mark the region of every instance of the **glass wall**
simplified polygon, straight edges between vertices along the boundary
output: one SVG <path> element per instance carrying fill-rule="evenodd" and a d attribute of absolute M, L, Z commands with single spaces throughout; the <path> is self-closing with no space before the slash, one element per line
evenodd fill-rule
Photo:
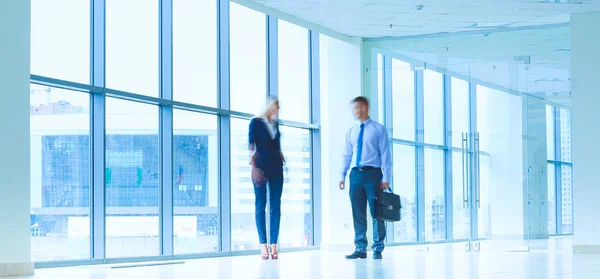
<path fill-rule="evenodd" d="M 217 65 L 218 60 L 217 7 L 217 1 L 174 0 L 172 5 L 173 15 L 173 99 L 177 101 L 213 107 L 217 107 L 218 75 Z"/>
<path fill-rule="evenodd" d="M 254 114 L 258 114 L 266 104 L 267 85 L 267 17 L 266 15 L 232 2 L 230 2 L 230 32 L 229 36 L 230 55 L 229 59 L 230 63 L 230 83 L 231 109 Z"/>
<path fill-rule="evenodd" d="M 30 105 L 31 213 L 31 244 L 33 261 L 86 259 L 90 257 L 90 213 L 91 179 L 90 94 L 33 84 L 30 89 Z"/>
<path fill-rule="evenodd" d="M 549 217 L 548 226 L 549 234 L 554 235 L 558 235 L 573 234 L 573 196 L 571 152 L 571 122 L 569 110 L 548 105 L 546 108 L 546 118 L 548 150 L 547 154 L 548 164 L 548 197 Z"/>
<path fill-rule="evenodd" d="M 307 29 L 301 27 L 279 19 L 278 24 L 278 82 L 279 88 L 278 95 L 282 109 L 280 113 L 281 118 L 302 122 L 309 122 L 309 108 L 310 80 L 309 76 L 310 72 L 309 67 L 309 33 Z"/>
<path fill-rule="evenodd" d="M 414 61 L 406 62 L 378 52 L 373 58 L 378 70 L 373 72 L 373 80 L 377 81 L 377 97 L 379 101 L 379 118 L 390 130 L 393 156 L 393 190 L 401 196 L 403 205 L 402 220 L 393 224 L 393 237 L 387 241 L 398 243 L 429 243 L 447 241 L 481 240 L 514 237 L 521 240 L 528 237 L 522 222 L 525 214 L 523 186 L 522 103 L 521 97 L 422 67 L 414 67 L 410 64 L 422 65 Z M 548 222 L 551 234 L 571 234 L 573 226 L 572 179 L 570 120 L 570 110 L 548 106 L 546 112 L 547 119 L 548 175 Z"/>
<path fill-rule="evenodd" d="M 259 248 L 255 226 L 253 186 L 250 181 L 248 149 L 248 124 L 251 117 L 263 109 L 268 97 L 281 98 L 280 124 L 282 149 L 287 159 L 282 207 L 282 231 L 279 243 L 284 248 L 313 246 L 316 242 L 313 225 L 313 167 L 320 168 L 313 154 L 312 137 L 319 123 L 312 123 L 311 98 L 319 99 L 318 84 L 313 86 L 312 76 L 319 66 L 309 47 L 319 41 L 308 29 L 274 18 L 241 5 L 222 0 L 199 1 L 181 0 L 123 1 L 111 0 L 87 1 L 32 1 L 32 70 L 30 96 L 31 134 L 31 236 L 33 261 L 38 262 L 140 258 L 226 252 Z"/>
<path fill-rule="evenodd" d="M 219 148 L 218 117 L 214 115 L 181 110 L 174 110 L 173 121 L 173 183 L 174 231 L 174 254 L 187 254 L 219 251 L 219 156 L 218 152 Z"/>

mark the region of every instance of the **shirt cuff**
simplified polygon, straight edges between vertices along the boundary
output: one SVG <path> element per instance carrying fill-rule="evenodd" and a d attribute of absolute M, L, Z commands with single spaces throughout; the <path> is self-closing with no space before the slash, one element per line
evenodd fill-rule
<path fill-rule="evenodd" d="M 345 181 L 346 179 L 347 173 L 341 173 L 341 177 L 340 181 Z"/>
<path fill-rule="evenodd" d="M 384 175 L 382 179 L 382 183 L 389 183 L 390 181 L 390 177 L 388 175 Z"/>

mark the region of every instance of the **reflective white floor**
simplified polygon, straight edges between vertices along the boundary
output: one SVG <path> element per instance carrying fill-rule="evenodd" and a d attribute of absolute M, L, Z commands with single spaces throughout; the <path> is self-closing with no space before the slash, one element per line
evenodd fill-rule
<path fill-rule="evenodd" d="M 425 251 L 412 247 L 388 247 L 384 253 L 384 260 L 373 260 L 370 252 L 367 260 L 345 260 L 342 252 L 312 251 L 280 254 L 280 259 L 276 261 L 271 260 L 263 261 L 257 256 L 251 256 L 186 260 L 185 264 L 119 269 L 112 269 L 108 266 L 95 266 L 49 269 L 38 269 L 35 276 L 22 278 L 46 279 L 71 278 L 133 279 L 143 276 L 143 279 L 166 278 L 310 278 L 427 278 L 435 279 L 446 278 L 474 279 L 479 278 L 539 279 L 570 278 L 600 278 L 600 255 L 573 255 L 568 248 L 558 249 L 533 250 L 529 252 L 497 252 L 493 251 L 467 252 L 451 249 L 432 249 Z"/>

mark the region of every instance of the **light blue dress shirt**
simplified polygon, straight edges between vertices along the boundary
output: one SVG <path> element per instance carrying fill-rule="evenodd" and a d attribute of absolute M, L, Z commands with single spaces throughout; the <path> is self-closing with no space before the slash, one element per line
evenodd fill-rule
<path fill-rule="evenodd" d="M 381 168 L 383 172 L 382 182 L 390 182 L 392 165 L 391 162 L 391 154 L 389 148 L 388 134 L 384 126 L 370 119 L 364 121 L 363 144 L 361 158 L 359 162 L 361 167 L 368 167 Z M 360 126 L 361 122 L 358 122 L 347 131 L 345 138 L 345 145 L 343 159 L 343 167 L 341 171 L 341 181 L 345 181 L 346 175 L 350 166 L 355 167 L 357 160 L 356 156 L 358 147 L 358 139 L 360 131 Z"/>

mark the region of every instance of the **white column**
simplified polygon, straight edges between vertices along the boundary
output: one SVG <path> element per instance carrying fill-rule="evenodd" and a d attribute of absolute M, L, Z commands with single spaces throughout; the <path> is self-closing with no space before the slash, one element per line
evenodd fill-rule
<path fill-rule="evenodd" d="M 600 51 L 598 47 L 600 43 L 600 13 L 591 14 L 576 14 L 571 16 L 571 55 L 572 119 L 572 141 L 574 216 L 574 253 L 600 253 L 600 238 L 598 234 L 600 227 L 598 220 L 600 189 L 600 149 L 598 145 L 600 137 L 600 129 L 598 129 L 598 119 L 600 119 L 600 93 L 598 89 L 598 68 L 600 64 Z"/>
<path fill-rule="evenodd" d="M 29 226 L 30 194 L 29 119 L 29 83 L 30 61 L 30 0 L 5 0 L 0 2 L 0 93 L 3 99 L 0 103 L 0 238 L 0 276 L 25 275 L 33 273 L 33 265 L 31 261 Z"/>
<path fill-rule="evenodd" d="M 353 241 L 354 235 L 350 202 L 349 197 L 349 186 L 342 192 L 338 187 L 340 176 L 339 172 L 342 165 L 342 154 L 344 142 L 344 135 L 348 128 L 355 123 L 349 104 L 352 98 L 361 95 L 361 41 L 352 44 L 321 36 L 320 42 L 321 102 L 321 113 L 322 181 L 322 241 L 321 245 L 322 249 L 352 251 L 354 247 Z M 348 179 L 345 185 L 349 185 Z"/>

